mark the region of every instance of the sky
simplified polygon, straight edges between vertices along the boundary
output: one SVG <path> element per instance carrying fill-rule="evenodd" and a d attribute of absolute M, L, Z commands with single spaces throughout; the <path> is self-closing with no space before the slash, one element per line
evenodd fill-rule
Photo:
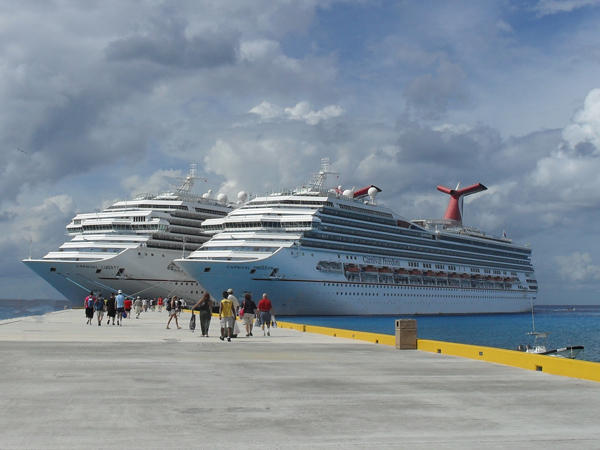
<path fill-rule="evenodd" d="M 195 163 L 206 181 L 195 185 L 198 195 L 209 189 L 236 198 L 240 190 L 255 194 L 301 185 L 318 171 L 321 158 L 328 157 L 344 188 L 374 184 L 383 189 L 376 200 L 408 219 L 442 218 L 449 199 L 435 187 L 483 183 L 489 190 L 465 199 L 464 224 L 532 247 L 541 304 L 600 304 L 600 14 L 600 0 L 460 0 L 385 1 L 343 0 L 115 1 L 23 0 L 0 5 L 0 298 L 63 298 L 20 261 L 30 255 L 40 258 L 69 239 L 64 229 L 76 213 L 98 211 L 121 197 L 167 189 Z"/>

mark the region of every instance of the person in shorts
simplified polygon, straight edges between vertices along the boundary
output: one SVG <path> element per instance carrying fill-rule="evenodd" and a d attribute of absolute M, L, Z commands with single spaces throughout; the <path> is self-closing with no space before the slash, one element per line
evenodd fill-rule
<path fill-rule="evenodd" d="M 96 299 L 94 306 L 96 311 L 98 323 L 98 326 L 101 326 L 102 321 L 104 315 L 105 303 L 104 299 L 101 294 L 99 294 Z"/>
<path fill-rule="evenodd" d="M 220 303 L 219 312 L 219 318 L 221 322 L 221 333 L 220 340 L 224 342 L 225 336 L 225 330 L 227 330 L 227 338 L 228 342 L 231 342 L 231 337 L 233 333 L 233 329 L 235 324 L 236 316 L 235 307 L 233 302 L 228 298 L 229 294 L 226 290 L 223 294 L 223 298 Z"/>
<path fill-rule="evenodd" d="M 169 318 L 166 329 L 170 329 L 169 324 L 170 324 L 172 319 L 174 318 L 177 326 L 177 329 L 181 329 L 181 328 L 178 323 L 177 310 L 179 302 L 178 303 L 178 298 L 177 296 L 173 296 L 171 300 L 166 299 L 168 300 L 166 301 L 170 301 L 170 306 L 171 308 L 169 312 Z"/>
<path fill-rule="evenodd" d="M 260 316 L 261 327 L 263 331 L 263 336 L 265 336 L 265 324 L 267 327 L 266 335 L 270 336 L 271 315 L 274 315 L 274 312 L 271 301 L 268 299 L 268 295 L 264 292 L 263 297 L 258 304 L 258 308 Z"/>
<path fill-rule="evenodd" d="M 131 318 L 132 301 L 130 297 L 126 298 L 124 303 L 125 311 L 127 315 L 127 318 Z"/>
<path fill-rule="evenodd" d="M 243 316 L 242 321 L 245 327 L 246 331 L 246 337 L 253 336 L 252 332 L 253 328 L 253 323 L 255 316 L 257 307 L 251 297 L 251 293 L 246 293 L 240 309 L 240 311 L 243 311 Z"/>
<path fill-rule="evenodd" d="M 117 310 L 116 309 L 117 317 L 117 325 L 122 326 L 123 320 L 124 320 L 123 315 L 124 312 L 125 314 L 125 297 L 120 289 L 119 291 L 118 289 L 118 294 L 116 298 L 116 302 Z"/>

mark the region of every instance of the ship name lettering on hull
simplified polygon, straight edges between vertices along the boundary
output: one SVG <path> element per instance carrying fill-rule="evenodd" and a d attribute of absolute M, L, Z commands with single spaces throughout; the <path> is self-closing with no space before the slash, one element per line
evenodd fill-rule
<path fill-rule="evenodd" d="M 363 258 L 363 262 L 367 264 L 387 265 L 388 266 L 397 266 L 401 265 L 401 260 L 388 258 L 376 257 L 364 256 Z"/>

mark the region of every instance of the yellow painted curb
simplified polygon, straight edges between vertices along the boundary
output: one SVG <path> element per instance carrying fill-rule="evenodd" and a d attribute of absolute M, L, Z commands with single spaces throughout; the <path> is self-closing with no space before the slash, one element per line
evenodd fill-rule
<path fill-rule="evenodd" d="M 478 360 L 557 375 L 600 382 L 600 363 L 526 353 L 518 351 L 471 345 L 421 339 L 417 339 L 417 350 Z M 303 332 L 308 332 L 335 337 L 353 339 L 391 346 L 395 346 L 395 336 L 331 328 L 278 321 L 278 327 L 292 329 Z"/>
<path fill-rule="evenodd" d="M 419 350 L 496 363 L 515 367 L 558 375 L 600 382 L 600 363 L 527 353 L 518 351 L 446 342 L 418 339 L 417 346 Z"/>
<path fill-rule="evenodd" d="M 373 333 L 347 330 L 316 326 L 284 322 L 277 321 L 278 327 L 292 329 L 303 332 L 307 332 L 335 337 L 353 339 L 386 345 L 395 346 L 395 336 Z"/>

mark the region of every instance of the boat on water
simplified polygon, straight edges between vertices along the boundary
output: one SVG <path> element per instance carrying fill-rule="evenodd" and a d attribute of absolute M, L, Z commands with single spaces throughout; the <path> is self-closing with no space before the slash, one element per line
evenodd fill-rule
<path fill-rule="evenodd" d="M 237 203 L 229 202 L 226 195 L 220 193 L 215 199 L 210 191 L 202 195 L 192 194 L 192 188 L 197 177 L 197 165 L 192 163 L 187 177 L 181 178 L 182 184 L 160 194 L 142 194 L 118 201 L 99 212 L 77 214 L 66 227 L 68 235 L 73 237 L 55 251 L 51 251 L 41 259 L 25 258 L 24 263 L 68 299 L 78 303 L 90 291 L 101 293 L 105 296 L 120 289 L 127 295 L 154 298 L 173 294 L 183 298 L 202 296 L 206 290 L 172 261 L 197 249 L 210 238 L 201 227 L 205 219 L 224 217 L 246 199 L 246 193 L 240 192 Z"/>
<path fill-rule="evenodd" d="M 550 356 L 573 359 L 577 358 L 578 355 L 584 351 L 584 346 L 580 345 L 563 347 L 558 349 L 547 349 L 546 340 L 549 334 L 548 332 L 530 332 L 526 334 L 534 337 L 534 342 L 533 346 L 529 344 L 525 345 L 519 345 L 517 350 L 530 353 Z"/>
<path fill-rule="evenodd" d="M 534 344 L 518 345 L 517 350 L 529 353 L 551 356 L 564 358 L 575 359 L 578 355 L 584 351 L 584 346 L 581 345 L 571 346 L 555 349 L 547 349 L 547 338 L 550 333 L 546 332 L 540 332 L 535 330 L 534 306 L 532 301 L 531 307 L 532 323 L 532 331 L 525 333 L 529 336 L 534 336 Z"/>
<path fill-rule="evenodd" d="M 215 296 L 229 287 L 240 293 L 251 292 L 259 299 L 262 293 L 268 293 L 277 313 L 285 315 L 389 315 L 500 313 L 526 312 L 537 295 L 538 289 L 529 246 L 516 244 L 505 237 L 494 237 L 462 224 L 462 197 L 488 189 L 481 184 L 453 190 L 439 185 L 437 189 L 451 196 L 444 219 L 410 220 L 375 202 L 381 189 L 373 185 L 360 189 L 326 188 L 327 176 L 339 175 L 331 170 L 328 158 L 323 158 L 319 172 L 309 184 L 295 189 L 275 191 L 253 199 L 223 217 L 205 220 L 203 228 L 214 236 L 186 258 L 179 258 L 174 262 Z"/>

